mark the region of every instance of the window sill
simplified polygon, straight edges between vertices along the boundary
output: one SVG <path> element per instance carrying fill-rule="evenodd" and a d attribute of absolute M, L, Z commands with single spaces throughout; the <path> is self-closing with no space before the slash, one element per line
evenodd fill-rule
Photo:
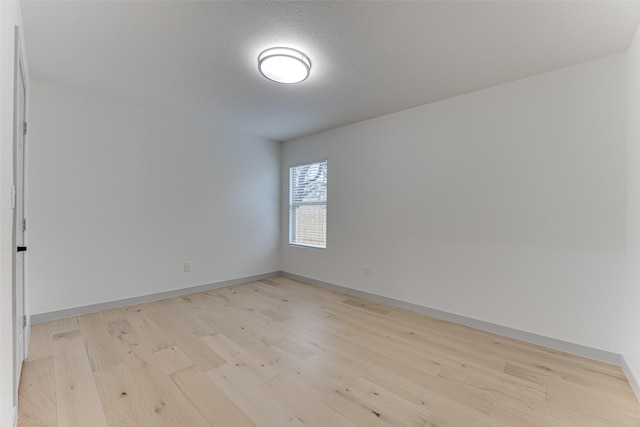
<path fill-rule="evenodd" d="M 320 246 L 306 245 L 301 244 L 289 243 L 290 248 L 291 247 L 302 248 L 315 249 L 326 250 L 326 246 L 324 247 Z"/>

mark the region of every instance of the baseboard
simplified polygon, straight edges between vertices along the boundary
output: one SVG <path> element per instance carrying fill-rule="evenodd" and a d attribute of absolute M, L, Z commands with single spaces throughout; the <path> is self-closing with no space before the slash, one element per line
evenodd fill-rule
<path fill-rule="evenodd" d="M 17 408 L 18 407 L 14 406 L 11 412 L 9 426 L 13 427 L 17 427 L 18 417 Z"/>
<path fill-rule="evenodd" d="M 95 304 L 50 312 L 37 314 L 29 316 L 30 325 L 41 323 L 49 321 L 87 314 L 139 304 L 170 298 L 211 290 L 217 289 L 253 281 L 261 280 L 279 276 L 282 272 L 276 271 L 268 273 L 196 286 L 175 290 L 151 294 L 108 302 Z"/>
<path fill-rule="evenodd" d="M 101 303 L 33 315 L 29 316 L 29 325 L 91 313 L 191 294 L 274 277 L 281 275 L 302 282 L 383 303 L 463 325 L 557 350 L 620 366 L 630 373 L 629 380 L 636 394 L 640 396 L 640 388 L 637 380 L 629 366 L 624 364 L 622 355 L 528 332 L 483 321 L 391 298 L 330 283 L 282 271 L 275 271 L 268 273 L 224 281 L 187 288 Z"/>
<path fill-rule="evenodd" d="M 25 330 L 25 338 L 24 336 L 25 342 L 24 355 L 24 359 L 27 359 L 29 354 L 30 335 L 31 333 L 31 320 L 28 315 L 27 318 L 27 324 Z"/>
<path fill-rule="evenodd" d="M 353 289 L 282 271 L 281 275 L 288 278 L 351 295 L 364 298 L 378 302 L 405 309 L 470 327 L 526 342 L 611 364 L 621 366 L 621 354 L 614 353 L 532 333 L 471 318 L 387 297 L 363 291 Z"/>
<path fill-rule="evenodd" d="M 640 399 L 640 378 L 629 364 L 624 355 L 621 358 L 621 367 L 627 378 L 630 385 L 636 396 L 639 401 Z"/>

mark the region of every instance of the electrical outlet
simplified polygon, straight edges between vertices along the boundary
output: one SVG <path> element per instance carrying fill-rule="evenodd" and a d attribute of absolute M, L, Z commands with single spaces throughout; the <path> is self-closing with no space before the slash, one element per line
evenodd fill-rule
<path fill-rule="evenodd" d="M 371 267 L 367 266 L 365 266 L 364 269 L 364 277 L 368 277 L 367 278 L 371 277 Z"/>
<path fill-rule="evenodd" d="M 185 262 L 184 265 L 184 272 L 191 272 L 192 270 L 192 262 Z"/>

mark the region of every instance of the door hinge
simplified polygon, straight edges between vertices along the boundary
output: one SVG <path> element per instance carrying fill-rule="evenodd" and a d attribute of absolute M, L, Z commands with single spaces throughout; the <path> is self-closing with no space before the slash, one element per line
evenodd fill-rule
<path fill-rule="evenodd" d="M 26 328 L 27 324 L 27 316 L 25 315 L 23 315 L 23 328 Z"/>
<path fill-rule="evenodd" d="M 23 219 L 23 225 L 22 230 L 24 233 L 27 229 L 27 220 L 25 219 Z"/>
<path fill-rule="evenodd" d="M 27 135 L 27 123 L 26 120 L 23 124 L 23 135 Z"/>

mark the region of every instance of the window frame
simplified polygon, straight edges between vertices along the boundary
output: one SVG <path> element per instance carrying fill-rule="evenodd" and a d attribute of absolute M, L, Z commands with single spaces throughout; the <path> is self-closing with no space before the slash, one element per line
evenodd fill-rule
<path fill-rule="evenodd" d="M 288 207 L 288 242 L 289 246 L 304 248 L 327 250 L 327 235 L 328 213 L 328 162 L 326 158 L 321 160 L 310 161 L 289 166 L 288 171 L 289 176 L 288 177 L 289 184 L 288 185 L 289 196 Z M 294 207 L 307 206 L 325 206 L 325 221 L 324 246 L 302 243 L 296 242 L 292 242 L 293 232 L 295 225 L 295 220 L 297 216 L 293 215 Z M 295 203 L 293 203 L 294 186 L 293 179 L 293 169 L 308 166 L 325 163 L 325 173 L 327 176 L 326 181 L 327 179 L 324 202 L 318 201 Z"/>

